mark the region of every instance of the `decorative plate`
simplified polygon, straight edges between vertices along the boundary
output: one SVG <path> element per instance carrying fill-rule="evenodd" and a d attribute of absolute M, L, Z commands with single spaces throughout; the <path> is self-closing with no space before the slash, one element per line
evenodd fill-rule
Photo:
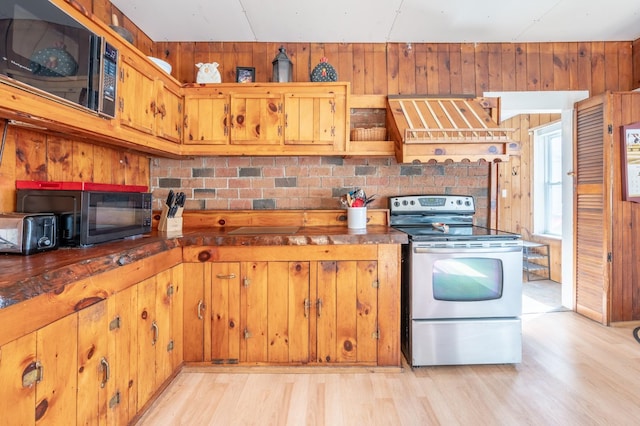
<path fill-rule="evenodd" d="M 338 80 L 337 74 L 333 66 L 328 63 L 328 59 L 326 57 L 322 57 L 320 62 L 313 70 L 311 74 L 311 82 L 334 82 Z"/>
<path fill-rule="evenodd" d="M 42 49 L 33 54 L 30 65 L 33 74 L 42 76 L 51 77 L 71 76 L 76 75 L 78 68 L 78 64 L 70 53 L 65 50 L 64 46 L 60 47 L 54 47 Z"/>

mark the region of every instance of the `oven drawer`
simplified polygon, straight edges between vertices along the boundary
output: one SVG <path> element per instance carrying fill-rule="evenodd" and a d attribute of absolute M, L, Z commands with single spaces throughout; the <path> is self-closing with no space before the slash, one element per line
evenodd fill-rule
<path fill-rule="evenodd" d="M 414 366 L 455 365 L 520 363 L 522 359 L 522 335 L 520 318 L 492 319 L 483 319 L 453 320 L 413 320 L 411 324 L 410 340 L 408 361 Z"/>

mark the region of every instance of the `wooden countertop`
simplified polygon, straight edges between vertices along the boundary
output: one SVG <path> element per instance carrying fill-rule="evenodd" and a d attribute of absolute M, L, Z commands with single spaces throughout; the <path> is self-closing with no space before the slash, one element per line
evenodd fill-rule
<path fill-rule="evenodd" d="M 0 309 L 22 302 L 43 294 L 62 292 L 67 284 L 119 268 L 137 261 L 178 247 L 198 245 L 203 246 L 258 246 L 360 244 L 402 244 L 407 242 L 407 235 L 384 225 L 370 225 L 364 230 L 352 230 L 343 225 L 339 226 L 300 226 L 292 233 L 262 233 L 257 226 L 255 234 L 249 233 L 241 235 L 235 234 L 239 226 L 215 227 L 198 225 L 186 228 L 179 234 L 153 233 L 137 238 L 105 243 L 90 247 L 66 248 L 25 256 L 10 254 L 0 254 Z"/>

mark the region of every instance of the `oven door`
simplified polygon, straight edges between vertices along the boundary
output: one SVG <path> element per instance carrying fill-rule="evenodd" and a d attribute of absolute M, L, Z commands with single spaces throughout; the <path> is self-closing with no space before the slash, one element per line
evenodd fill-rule
<path fill-rule="evenodd" d="M 488 318 L 519 317 L 522 310 L 522 247 L 519 241 L 477 244 L 454 242 L 448 244 L 411 242 L 410 281 L 412 319 Z"/>

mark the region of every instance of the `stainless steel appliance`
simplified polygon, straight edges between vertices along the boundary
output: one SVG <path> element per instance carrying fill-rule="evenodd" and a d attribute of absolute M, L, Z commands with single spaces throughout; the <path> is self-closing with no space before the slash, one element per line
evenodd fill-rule
<path fill-rule="evenodd" d="M 133 192 L 125 185 L 120 186 L 119 190 L 113 190 L 115 185 L 109 185 L 110 191 L 92 190 L 40 189 L 17 189 L 17 211 L 30 213 L 45 212 L 55 213 L 58 217 L 58 240 L 60 246 L 85 246 L 118 239 L 140 235 L 151 231 L 152 217 L 152 198 L 149 192 Z M 65 185 L 70 188 L 75 185 Z"/>
<path fill-rule="evenodd" d="M 54 4 L 46 0 L 3 0 L 0 5 L 0 81 L 53 99 L 96 112 L 101 116 L 115 117 L 118 52 L 116 48 L 88 29 Z"/>
<path fill-rule="evenodd" d="M 390 198 L 390 225 L 408 234 L 410 242 L 402 248 L 402 350 L 411 366 L 518 363 L 522 360 L 521 324 L 522 300 L 522 241 L 520 235 L 473 225 L 475 202 L 472 196 L 438 195 L 416 195 Z"/>
<path fill-rule="evenodd" d="M 23 213 L 2 213 L 0 216 L 0 252 L 5 253 L 14 253 L 28 255 L 44 251 L 52 250 L 57 248 L 57 219 L 55 215 L 50 213 L 39 213 L 35 214 Z"/>

